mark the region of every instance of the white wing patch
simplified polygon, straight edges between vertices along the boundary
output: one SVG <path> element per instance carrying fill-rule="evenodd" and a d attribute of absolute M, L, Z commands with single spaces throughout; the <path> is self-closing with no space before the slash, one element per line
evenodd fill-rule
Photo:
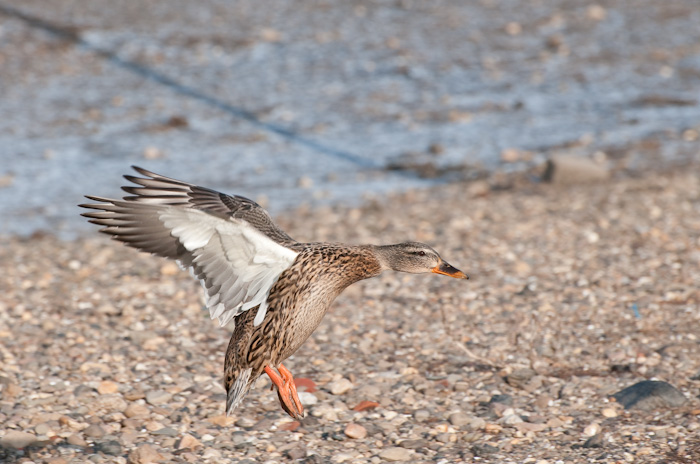
<path fill-rule="evenodd" d="M 206 302 L 211 318 L 217 318 L 222 326 L 241 313 L 259 305 L 253 325 L 258 326 L 266 316 L 268 293 L 283 271 L 289 268 L 297 256 L 297 253 L 277 243 L 241 219 L 223 219 L 198 210 L 177 208 L 164 208 L 159 215 L 160 220 L 192 255 L 191 270 L 197 266 L 198 277 L 205 290 Z"/>

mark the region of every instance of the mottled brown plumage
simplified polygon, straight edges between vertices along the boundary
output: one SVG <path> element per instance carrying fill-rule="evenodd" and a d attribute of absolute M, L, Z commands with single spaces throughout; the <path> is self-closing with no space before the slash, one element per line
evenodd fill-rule
<path fill-rule="evenodd" d="M 99 203 L 79 205 L 96 211 L 84 213 L 94 223 L 104 226 L 101 231 L 130 246 L 178 261 L 183 267 L 190 268 L 203 285 L 211 315 L 223 324 L 234 319 L 235 328 L 226 353 L 224 382 L 227 392 L 227 414 L 236 407 L 260 375 L 267 373 L 277 387 L 282 407 L 294 418 L 303 418 L 303 407 L 299 401 L 291 374 L 281 363 L 297 350 L 318 326 L 333 300 L 348 286 L 360 280 L 376 276 L 388 269 L 414 273 L 431 272 L 467 279 L 464 274 L 443 261 L 435 250 L 426 245 L 413 242 L 384 246 L 297 242 L 274 224 L 268 214 L 258 205 L 245 197 L 227 195 L 208 189 L 172 179 L 135 167 L 145 178 L 124 176 L 139 187 L 122 187 L 132 195 L 119 200 L 88 196 Z"/>

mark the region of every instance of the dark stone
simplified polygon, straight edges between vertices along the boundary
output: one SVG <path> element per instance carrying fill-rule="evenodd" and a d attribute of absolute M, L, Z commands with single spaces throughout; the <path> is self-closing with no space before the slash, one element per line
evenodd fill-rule
<path fill-rule="evenodd" d="M 78 385 L 74 390 L 73 393 L 75 397 L 80 397 L 87 394 L 96 393 L 96 389 L 93 388 L 86 385 L 80 384 L 82 385 Z"/>
<path fill-rule="evenodd" d="M 472 447 L 472 451 L 476 457 L 481 457 L 498 452 L 499 451 L 498 447 L 485 443 L 483 444 L 476 444 Z"/>
<path fill-rule="evenodd" d="M 632 373 L 634 370 L 634 368 L 632 364 L 615 364 L 610 367 L 610 369 L 611 373 L 618 374 Z"/>
<path fill-rule="evenodd" d="M 511 406 L 513 403 L 513 399 L 511 395 L 505 394 L 500 394 L 498 395 L 493 395 L 490 400 L 489 403 L 499 403 Z"/>
<path fill-rule="evenodd" d="M 96 443 L 95 446 L 96 451 L 109 455 L 117 456 L 122 454 L 122 447 L 119 442 L 113 440 L 100 443 Z"/>
<path fill-rule="evenodd" d="M 595 435 L 586 440 L 586 442 L 581 446 L 584 448 L 602 448 L 604 445 L 603 434 L 599 433 Z"/>
<path fill-rule="evenodd" d="M 307 450 L 300 446 L 291 449 L 286 452 L 286 456 L 290 459 L 292 460 L 296 460 L 304 458 L 307 456 Z"/>
<path fill-rule="evenodd" d="M 380 427 L 375 424 L 372 422 L 361 423 L 365 428 L 367 432 L 367 436 L 369 437 L 377 435 L 384 433 L 383 432 Z"/>
<path fill-rule="evenodd" d="M 158 430 L 150 432 L 151 434 L 156 435 L 160 435 L 174 437 L 178 436 L 178 431 L 172 428 L 168 427 L 165 427 Z"/>
<path fill-rule="evenodd" d="M 637 383 L 620 391 L 612 396 L 618 402 L 623 405 L 625 409 L 637 409 L 645 411 L 649 411 L 662 408 L 673 408 L 682 406 L 686 401 L 685 396 L 677 389 L 669 383 L 662 381 L 655 381 L 646 380 Z"/>

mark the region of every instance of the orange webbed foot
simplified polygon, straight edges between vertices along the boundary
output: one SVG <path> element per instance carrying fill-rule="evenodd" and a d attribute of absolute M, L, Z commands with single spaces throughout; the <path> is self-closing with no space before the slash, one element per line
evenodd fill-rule
<path fill-rule="evenodd" d="M 264 367 L 264 371 L 270 378 L 273 383 L 277 388 L 278 392 L 278 397 L 282 407 L 291 417 L 298 420 L 303 419 L 304 415 L 304 409 L 302 404 L 298 397 L 296 386 L 292 375 L 290 371 L 281 364 L 279 366 L 279 375 L 269 366 Z"/>

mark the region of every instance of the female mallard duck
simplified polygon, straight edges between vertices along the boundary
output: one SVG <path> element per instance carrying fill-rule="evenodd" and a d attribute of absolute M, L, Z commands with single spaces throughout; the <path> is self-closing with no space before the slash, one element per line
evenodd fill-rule
<path fill-rule="evenodd" d="M 225 387 L 227 391 L 226 412 L 230 414 L 262 373 L 266 373 L 277 388 L 282 407 L 295 419 L 304 417 L 304 409 L 297 395 L 294 378 L 281 363 L 294 353 L 318 326 L 331 303 L 346 287 L 360 280 L 376 276 L 388 269 L 412 273 L 434 273 L 466 279 L 466 275 L 448 264 L 430 246 L 413 242 L 382 246 L 297 242 L 275 225 L 267 212 L 255 202 L 240 196 L 231 196 L 134 167 L 144 177 L 124 176 L 138 187 L 127 186 L 122 189 L 131 194 L 122 200 L 86 196 L 100 203 L 79 205 L 94 210 L 83 214 L 93 223 L 104 226 L 101 231 L 130 246 L 159 256 L 176 260 L 185 269 L 189 268 L 202 283 L 211 317 L 217 318 L 222 326 L 235 319 L 235 328 L 225 356 Z"/>

